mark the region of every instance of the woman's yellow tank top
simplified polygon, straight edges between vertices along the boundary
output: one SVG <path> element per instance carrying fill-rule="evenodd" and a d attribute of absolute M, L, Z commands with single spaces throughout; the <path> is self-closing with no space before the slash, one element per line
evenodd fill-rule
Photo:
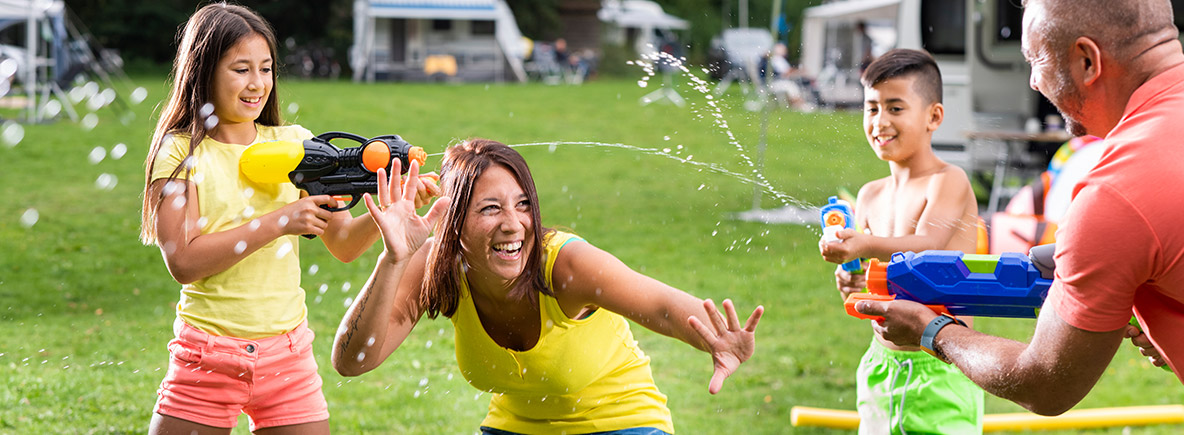
<path fill-rule="evenodd" d="M 529 350 L 517 351 L 501 347 L 484 331 L 462 271 L 460 304 L 451 319 L 454 325 L 457 361 L 463 376 L 476 388 L 494 393 L 487 416 L 481 425 L 524 434 L 562 433 L 575 434 L 616 430 L 637 427 L 654 427 L 673 434 L 673 426 L 665 395 L 659 392 L 653 380 L 648 357 L 639 348 L 624 317 L 600 308 L 584 319 L 570 319 L 564 314 L 555 298 L 539 293 L 542 328 L 537 344 Z M 555 231 L 544 238 L 546 283 L 552 288 L 552 270 L 560 249 L 570 241 L 584 241 L 573 235 Z"/>

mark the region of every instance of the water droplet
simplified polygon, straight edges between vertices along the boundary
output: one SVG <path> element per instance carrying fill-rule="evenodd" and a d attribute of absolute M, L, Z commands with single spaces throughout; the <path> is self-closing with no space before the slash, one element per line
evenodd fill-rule
<path fill-rule="evenodd" d="M 287 242 L 280 246 L 276 253 L 276 258 L 278 259 L 283 257 L 287 255 L 292 252 L 293 246 L 291 242 Z"/>
<path fill-rule="evenodd" d="M 251 206 L 248 206 L 243 209 L 243 217 L 249 219 L 253 217 L 255 213 L 255 209 Z"/>
<path fill-rule="evenodd" d="M 101 190 L 109 191 L 114 189 L 118 182 L 117 178 L 115 175 L 108 173 L 104 173 L 99 175 L 95 182 L 95 187 Z"/>
<path fill-rule="evenodd" d="M 97 115 L 93 113 L 89 113 L 83 117 L 81 121 L 81 125 L 83 129 L 88 131 L 93 129 L 98 125 L 99 119 Z"/>
<path fill-rule="evenodd" d="M 213 114 L 214 110 L 214 105 L 211 103 L 205 103 L 199 110 L 199 116 L 202 118 L 206 118 Z"/>
<path fill-rule="evenodd" d="M 347 292 L 351 289 L 352 285 L 349 281 L 343 283 L 341 288 L 342 292 Z"/>
<path fill-rule="evenodd" d="M 39 218 L 39 213 L 36 209 L 30 208 L 23 212 L 19 220 L 21 225 L 26 228 L 30 228 L 38 222 Z"/>
<path fill-rule="evenodd" d="M 207 130 L 211 130 L 218 125 L 219 120 L 216 115 L 212 115 L 205 119 L 204 125 Z"/>
<path fill-rule="evenodd" d="M 317 274 L 319 270 L 319 266 L 317 264 L 313 264 L 309 267 L 308 271 L 309 275 L 315 275 Z"/>
<path fill-rule="evenodd" d="M 376 341 L 375 337 L 371 337 L 367 340 L 366 345 L 368 347 L 373 346 L 373 345 Z"/>
<path fill-rule="evenodd" d="M 248 225 L 249 230 L 254 231 L 261 227 L 261 223 L 259 220 L 255 219 L 250 221 Z"/>
<path fill-rule="evenodd" d="M 186 196 L 176 196 L 174 200 L 172 201 L 171 205 L 174 209 L 178 210 L 182 208 L 186 205 L 187 201 Z"/>
<path fill-rule="evenodd" d="M 429 381 L 429 379 L 425 377 L 426 378 L 421 378 L 420 382 L 419 380 L 419 385 L 420 387 L 424 387 L 428 385 Z"/>
<path fill-rule="evenodd" d="M 328 285 L 326 284 L 321 284 L 318 289 L 318 293 L 320 294 L 324 294 L 326 293 L 328 289 Z"/>
<path fill-rule="evenodd" d="M 61 103 L 57 100 L 50 100 L 46 102 L 42 109 L 43 113 L 46 117 L 51 118 L 56 117 L 60 112 L 62 108 Z"/>
<path fill-rule="evenodd" d="M 363 352 L 359 352 L 357 356 L 357 360 L 358 362 L 362 362 L 365 358 L 366 354 Z"/>
<path fill-rule="evenodd" d="M 353 298 L 351 297 L 347 297 L 343 302 L 344 306 L 347 308 L 351 306 L 353 302 Z"/>
<path fill-rule="evenodd" d="M 286 225 L 289 221 L 289 218 L 286 216 L 281 216 L 277 221 L 280 226 L 282 227 Z"/>
<path fill-rule="evenodd" d="M 648 85 L 648 81 L 644 80 L 639 80 L 637 83 L 639 87 L 644 88 L 646 88 Z"/>
<path fill-rule="evenodd" d="M 11 120 L 3 122 L 2 132 L 0 132 L 0 136 L 2 136 L 3 142 L 9 147 L 14 147 L 22 141 L 24 136 L 24 129 L 22 125 Z"/>
<path fill-rule="evenodd" d="M 196 220 L 196 225 L 198 229 L 204 229 L 206 226 L 208 222 L 208 218 L 204 216 L 201 217 Z"/>
<path fill-rule="evenodd" d="M 148 94 L 147 90 L 143 87 L 138 87 L 131 92 L 130 99 L 133 104 L 138 104 L 142 102 L 147 98 Z"/>
<path fill-rule="evenodd" d="M 247 187 L 243 189 L 242 194 L 243 198 L 249 198 L 254 195 L 254 191 L 252 187 Z"/>
<path fill-rule="evenodd" d="M 92 165 L 97 164 L 105 158 L 107 154 L 106 149 L 100 146 L 95 146 L 88 155 L 88 160 Z"/>
<path fill-rule="evenodd" d="M 118 143 L 112 148 L 109 154 L 113 160 L 118 160 L 122 158 L 126 153 L 127 149 L 126 145 L 122 143 Z"/>
<path fill-rule="evenodd" d="M 82 101 L 86 96 L 84 88 L 80 86 L 76 86 L 69 91 L 68 96 L 72 103 L 76 104 Z"/>
<path fill-rule="evenodd" d="M 11 78 L 17 71 L 19 65 L 15 58 L 8 58 L 1 62 L 0 63 L 0 76 L 4 79 Z"/>
<path fill-rule="evenodd" d="M 298 104 L 294 102 L 292 102 L 287 106 L 287 110 L 289 114 L 293 114 L 294 115 L 298 112 L 300 108 Z"/>
<path fill-rule="evenodd" d="M 433 341 L 431 340 L 427 340 L 425 344 L 426 349 L 427 348 L 431 348 L 433 345 Z"/>
<path fill-rule="evenodd" d="M 242 254 L 245 250 L 248 244 L 244 241 L 240 241 L 235 245 L 234 249 L 234 253 L 237 255 L 238 254 Z"/>

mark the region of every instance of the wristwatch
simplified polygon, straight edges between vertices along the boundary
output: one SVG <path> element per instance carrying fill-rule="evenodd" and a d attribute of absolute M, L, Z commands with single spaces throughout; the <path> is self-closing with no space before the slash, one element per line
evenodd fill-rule
<path fill-rule="evenodd" d="M 931 320 L 924 330 L 921 337 L 920 346 L 925 352 L 948 364 L 951 363 L 936 348 L 934 340 L 939 331 L 946 326 L 953 324 L 957 324 L 965 327 L 966 323 L 948 314 L 944 313 Z"/>

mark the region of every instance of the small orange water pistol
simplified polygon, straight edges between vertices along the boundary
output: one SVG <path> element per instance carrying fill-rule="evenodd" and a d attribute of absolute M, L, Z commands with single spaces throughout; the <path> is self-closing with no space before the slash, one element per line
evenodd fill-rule
<path fill-rule="evenodd" d="M 363 194 L 378 192 L 377 170 L 384 167 L 389 175 L 396 159 L 400 161 L 401 172 L 405 174 L 409 169 L 411 160 L 419 162 L 421 168 L 426 164 L 427 154 L 421 147 L 413 146 L 397 135 L 383 135 L 368 139 L 354 134 L 342 132 L 327 132 L 299 143 L 291 141 L 272 141 L 256 143 L 246 148 L 240 158 L 239 167 L 244 176 L 255 183 L 280 183 L 289 182 L 312 195 L 330 195 L 336 197 L 350 197 L 348 205 L 336 208 L 324 207 L 332 211 L 341 211 L 354 207 L 361 199 Z M 336 139 L 348 139 L 363 145 L 341 149 L 329 142 Z"/>

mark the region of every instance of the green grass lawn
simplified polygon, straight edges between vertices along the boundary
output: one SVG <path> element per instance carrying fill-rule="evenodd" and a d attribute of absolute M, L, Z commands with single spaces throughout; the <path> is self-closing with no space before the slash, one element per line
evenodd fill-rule
<path fill-rule="evenodd" d="M 0 433 L 141 433 L 146 430 L 159 382 L 167 367 L 167 350 L 179 287 L 169 276 L 157 250 L 137 243 L 144 156 L 153 125 L 154 106 L 165 94 L 163 77 L 137 78 L 151 92 L 147 103 L 137 106 L 135 120 L 124 126 L 113 111 L 100 111 L 100 123 L 90 132 L 70 121 L 25 126 L 24 139 L 14 147 L 0 146 L 0 194 L 10 202 L 0 213 Z M 634 334 L 650 356 L 659 388 L 667 395 L 679 434 L 833 433 L 838 431 L 788 426 L 793 405 L 854 410 L 856 366 L 872 335 L 867 323 L 844 315 L 828 264 L 817 255 L 818 228 L 741 222 L 729 216 L 752 207 L 754 187 L 728 175 L 654 154 L 615 147 L 567 144 L 519 148 L 531 165 L 539 189 L 544 225 L 569 228 L 638 270 L 701 297 L 731 298 L 743 312 L 763 303 L 768 311 L 759 327 L 757 352 L 715 397 L 707 394 L 711 358 L 685 344 L 634 326 Z M 638 105 L 638 98 L 654 89 L 638 87 L 635 81 L 596 81 L 579 86 L 497 85 L 362 84 L 286 81 L 279 89 L 288 120 L 318 133 L 337 129 L 367 136 L 395 133 L 435 154 L 455 140 L 478 136 L 513 144 L 548 142 L 594 142 L 663 150 L 677 157 L 748 175 L 760 133 L 760 115 L 742 110 L 738 94 L 721 100 L 720 119 L 703 96 L 685 86 L 679 89 L 693 106 Z M 332 335 L 347 305 L 370 273 L 378 248 L 350 265 L 334 261 L 318 241 L 302 241 L 303 281 L 335 433 L 473 434 L 487 409 L 489 395 L 468 386 L 455 367 L 451 326 L 446 319 L 422 322 L 407 342 L 378 369 L 358 378 L 342 378 L 328 364 Z M 778 207 L 774 194 L 819 206 L 841 186 L 853 190 L 888 171 L 864 145 L 858 114 L 776 112 L 771 115 L 764 174 L 775 191 L 764 194 L 763 206 Z M 1098 386 L 1077 408 L 1182 403 L 1181 385 L 1169 374 L 1150 367 L 1130 345 L 1124 345 Z M 1032 321 L 979 319 L 980 330 L 1022 340 L 1032 332 Z M 126 143 L 127 155 L 93 162 L 87 158 L 96 146 L 108 150 Z M 1021 411 L 1015 404 L 988 396 L 989 413 Z M 1147 428 L 1149 433 L 1180 433 L 1184 426 Z M 96 185 L 101 175 L 114 176 L 117 184 Z M 1120 427 L 1097 433 L 1124 433 Z"/>

